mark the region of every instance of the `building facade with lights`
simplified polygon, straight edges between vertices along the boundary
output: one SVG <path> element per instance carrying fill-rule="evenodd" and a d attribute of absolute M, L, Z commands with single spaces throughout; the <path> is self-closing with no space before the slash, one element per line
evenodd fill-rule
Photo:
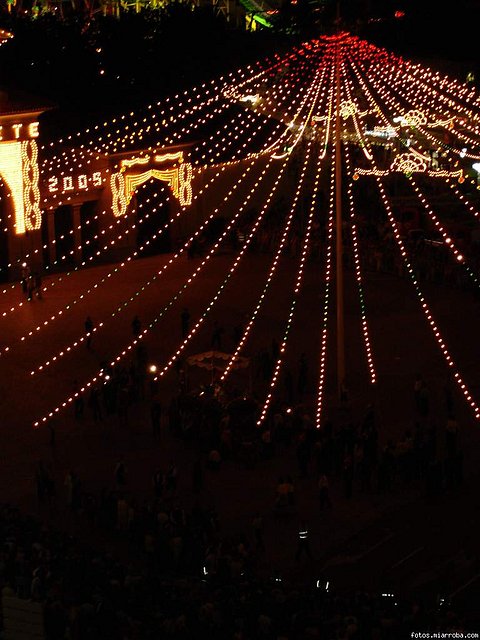
<path fill-rule="evenodd" d="M 179 210 L 189 208 L 192 202 L 192 167 L 188 159 L 188 146 L 131 151 L 124 153 L 100 153 L 92 149 L 68 146 L 63 151 L 39 144 L 40 134 L 39 116 L 52 105 L 38 106 L 30 99 L 0 93 L 0 213 L 2 222 L 0 236 L 0 274 L 3 281 L 17 279 L 25 262 L 33 270 L 44 272 L 86 265 L 98 260 L 100 256 L 107 261 L 121 258 L 127 253 L 140 255 L 164 249 L 182 233 L 181 227 L 175 223 Z M 162 212 L 149 207 L 149 189 L 163 194 Z M 156 235 L 163 238 L 161 246 L 156 240 Z"/>
<path fill-rule="evenodd" d="M 16 275 L 26 253 L 33 251 L 39 253 L 40 239 L 34 231 L 41 228 L 42 208 L 40 189 L 39 151 L 37 142 L 39 135 L 39 117 L 50 105 L 40 103 L 25 94 L 0 91 L 0 212 L 1 218 L 0 241 L 0 273 L 3 280 Z"/>

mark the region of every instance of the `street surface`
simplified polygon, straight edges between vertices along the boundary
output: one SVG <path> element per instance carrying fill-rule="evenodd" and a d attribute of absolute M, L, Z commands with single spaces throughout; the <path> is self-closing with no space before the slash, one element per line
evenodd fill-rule
<path fill-rule="evenodd" d="M 113 485 L 113 470 L 118 459 L 123 458 L 127 466 L 129 495 L 141 501 L 152 496 L 151 477 L 157 465 L 164 469 L 173 459 L 179 467 L 179 501 L 189 506 L 195 499 L 191 486 L 191 468 L 197 456 L 194 445 L 172 436 L 164 425 L 160 442 L 152 437 L 148 384 L 145 400 L 131 407 L 127 426 L 120 426 L 116 415 L 95 423 L 86 399 L 85 419 L 75 421 L 71 403 L 54 417 L 56 441 L 52 448 L 48 426 L 34 430 L 32 424 L 71 396 L 75 379 L 80 386 L 97 373 L 100 363 L 112 359 L 132 341 L 131 319 L 138 313 L 144 328 L 173 296 L 201 259 L 182 258 L 140 295 L 134 294 L 170 258 L 168 254 L 141 259 L 120 269 L 100 286 L 94 287 L 113 267 L 106 264 L 70 274 L 54 286 L 56 275 L 46 277 L 44 299 L 25 303 L 19 283 L 2 287 L 7 292 L 0 295 L 0 314 L 23 302 L 21 307 L 1 318 L 1 501 L 15 504 L 97 544 L 112 544 L 100 532 L 85 529 L 82 517 L 66 512 L 62 483 L 68 469 L 74 468 L 85 487 L 96 493 Z M 225 533 L 242 531 L 251 536 L 251 519 L 256 510 L 264 514 L 266 553 L 258 568 L 267 574 L 276 569 L 291 578 L 330 580 L 337 588 L 379 589 L 450 597 L 464 607 L 475 611 L 480 578 L 477 532 L 480 521 L 478 454 L 480 447 L 479 425 L 460 394 L 454 392 L 462 446 L 465 456 L 465 486 L 427 501 L 423 484 L 395 486 L 391 494 L 360 493 L 356 487 L 351 500 L 345 499 L 340 478 L 332 479 L 332 511 L 319 511 L 314 465 L 309 478 L 300 478 L 294 449 L 277 451 L 272 460 L 259 461 L 253 470 L 236 461 L 226 461 L 218 475 L 206 470 L 202 504 L 216 507 Z M 390 439 L 398 440 L 414 422 L 413 382 L 419 372 L 428 383 L 432 421 L 437 424 L 439 451 L 443 453 L 446 416 L 442 398 L 447 371 L 409 283 L 392 275 L 373 272 L 365 273 L 365 291 L 373 350 L 378 376 L 378 389 L 369 389 L 358 311 L 358 299 L 351 271 L 346 274 L 346 328 L 347 376 L 353 422 L 360 421 L 369 402 L 375 403 L 381 447 Z M 424 288 L 444 337 L 475 399 L 480 397 L 478 322 L 480 311 L 477 299 L 470 292 L 432 283 Z M 270 263 L 270 255 L 249 254 L 183 355 L 209 350 L 214 319 L 225 328 L 222 350 L 233 350 L 232 329 L 252 311 Z M 163 367 L 181 342 L 180 312 L 187 305 L 193 324 L 215 294 L 232 260 L 232 254 L 225 252 L 213 257 L 196 283 L 177 300 L 145 340 L 149 361 Z M 309 382 L 306 405 L 313 417 L 323 303 L 322 265 L 317 260 L 309 263 L 285 361 L 296 376 L 300 352 L 308 354 Z M 272 337 L 281 340 L 297 259 L 285 256 L 244 355 L 253 356 L 260 348 L 270 348 Z M 49 463 L 57 483 L 57 502 L 52 512 L 37 504 L 34 474 L 37 461 L 41 459 Z M 295 481 L 296 504 L 289 517 L 278 519 L 272 511 L 278 476 L 291 473 Z M 83 335 L 86 315 L 106 326 L 93 336 L 91 350 L 82 343 L 40 373 L 30 373 Z M 326 415 L 337 421 L 340 414 L 335 392 L 334 321 L 329 342 Z M 300 517 L 308 520 L 314 561 L 293 563 Z M 166 407 L 178 384 L 174 370 L 160 382 L 160 394 Z M 209 383 L 208 371 L 190 372 L 190 385 Z M 236 372 L 235 384 L 247 390 L 251 374 Z M 261 400 L 267 390 L 264 382 L 252 375 L 255 392 Z M 128 543 L 116 540 L 117 552 L 128 555 Z M 112 319 L 111 313 L 132 297 L 132 301 Z M 85 289 L 94 290 L 80 299 Z M 49 320 L 60 312 L 60 320 Z"/>

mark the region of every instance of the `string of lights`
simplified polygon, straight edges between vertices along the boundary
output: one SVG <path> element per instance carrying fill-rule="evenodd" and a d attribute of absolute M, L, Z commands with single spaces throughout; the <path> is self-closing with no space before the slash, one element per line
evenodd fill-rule
<path fill-rule="evenodd" d="M 267 416 L 269 408 L 273 399 L 274 393 L 282 367 L 290 333 L 293 323 L 296 309 L 303 283 L 304 270 L 308 252 L 315 208 L 315 201 L 312 199 L 308 217 L 306 229 L 299 264 L 296 280 L 289 312 L 281 343 L 279 349 L 279 355 L 277 359 L 267 393 L 257 423 L 257 427 L 261 427 Z M 291 206 L 293 212 L 296 209 L 304 181 L 310 155 L 308 149 L 305 155 L 305 160 L 299 180 L 297 190 Z M 319 170 L 317 170 L 317 179 L 318 181 Z"/>
<path fill-rule="evenodd" d="M 423 209 L 428 215 L 434 226 L 441 234 L 444 240 L 446 246 L 453 255 L 456 261 L 462 264 L 469 276 L 475 283 L 478 287 L 479 283 L 479 280 L 474 272 L 465 261 L 465 256 L 457 249 L 453 240 L 450 235 L 445 229 L 429 205 L 425 196 L 421 191 L 417 182 L 412 175 L 406 175 L 407 179 L 413 188 L 423 207 Z M 375 108 L 384 120 L 388 121 L 383 112 L 377 103 L 375 103 Z M 371 92 L 366 90 L 366 95 L 371 96 Z M 362 86 L 366 87 L 362 81 Z"/>
<path fill-rule="evenodd" d="M 384 207 L 395 239 L 404 263 L 406 271 L 412 282 L 423 312 L 432 331 L 435 339 L 440 349 L 443 354 L 447 364 L 453 371 L 454 378 L 460 390 L 471 407 L 477 420 L 480 420 L 480 409 L 476 403 L 462 378 L 431 312 L 424 295 L 421 289 L 413 267 L 410 261 L 395 218 L 383 185 L 382 176 L 376 175 L 375 178 Z M 371 96 L 370 92 L 366 90 L 365 95 Z M 373 170 L 377 169 L 372 160 Z"/>
<path fill-rule="evenodd" d="M 323 401 L 324 400 L 327 359 L 328 324 L 332 273 L 333 238 L 334 230 L 335 190 L 335 145 L 332 145 L 332 159 L 330 169 L 330 182 L 328 214 L 325 265 L 325 282 L 323 312 L 323 321 L 321 337 L 319 372 L 319 377 L 317 389 L 316 414 L 316 428 L 320 430 L 322 423 Z"/>
<path fill-rule="evenodd" d="M 119 310 L 126 307 L 131 301 L 143 293 L 159 276 L 163 274 L 166 270 L 179 256 L 183 254 L 194 239 L 197 238 L 207 225 L 219 211 L 219 206 L 214 211 L 174 255 L 168 260 L 166 264 L 133 294 L 130 299 L 124 302 L 119 308 Z M 86 296 L 94 290 L 98 289 L 99 283 L 95 284 L 66 305 L 66 306 L 53 314 L 40 325 L 38 325 L 32 330 L 22 336 L 17 342 L 23 342 L 28 338 L 36 334 L 44 327 L 56 320 L 75 305 L 83 301 Z M 244 172 L 241 178 L 237 181 L 224 199 L 222 204 L 226 203 L 232 194 L 236 191 L 253 168 L 253 163 Z M 112 275 L 125 267 L 134 257 L 132 253 L 131 259 L 123 262 L 116 266 L 100 280 L 100 284 L 107 282 Z M 10 350 L 11 346 L 9 345 L 0 350 L 0 356 Z M 76 339 L 77 346 L 82 342 Z M 62 349 L 63 353 L 67 353 L 66 349 Z M 148 239 L 145 244 L 149 243 Z"/>
<path fill-rule="evenodd" d="M 359 249 L 359 244 L 356 223 L 356 217 L 353 190 L 353 182 L 351 168 L 351 163 L 349 145 L 347 144 L 344 149 L 344 156 L 346 165 L 347 173 L 350 177 L 347 186 L 347 192 L 349 207 L 350 226 L 357 288 L 359 297 L 362 328 L 366 356 L 370 377 L 370 381 L 372 385 L 376 383 L 376 373 L 368 326 L 366 301 L 363 286 L 363 282 Z"/>
<path fill-rule="evenodd" d="M 137 115 L 134 111 L 104 123 L 69 136 L 56 142 L 56 147 L 65 142 L 73 142 L 91 133 L 90 141 L 80 144 L 80 153 L 90 146 L 94 149 L 89 158 L 85 156 L 90 162 L 92 158 L 98 159 L 102 153 L 117 152 L 124 147 L 127 141 L 134 145 L 136 138 L 142 139 L 150 131 L 152 126 L 155 131 L 163 133 L 172 125 L 193 115 L 199 110 L 208 108 L 217 101 L 221 100 L 223 96 L 231 87 L 242 86 L 247 82 L 251 82 L 262 77 L 276 68 L 280 67 L 287 60 L 292 63 L 299 56 L 295 50 L 283 59 L 276 54 L 274 63 L 267 60 L 267 68 L 262 68 L 261 63 L 257 63 L 255 70 L 250 64 L 244 69 L 238 69 L 234 72 L 202 85 L 165 99 L 165 107 L 158 113 L 156 109 L 162 105 L 161 101 L 154 105 L 148 105 L 145 110 L 149 112 L 142 122 L 147 126 L 142 127 Z M 103 136 L 99 134 L 100 127 L 106 129 L 120 121 L 127 132 L 121 137 L 122 129 L 118 129 L 113 133 L 108 133 Z M 71 156 L 71 149 L 49 162 L 57 162 L 63 165 Z M 164 137 L 164 144 L 168 144 L 172 138 Z M 128 119 L 138 118 L 130 124 L 124 122 Z M 298 51 L 304 53 L 303 49 L 299 47 Z M 73 159 L 78 162 L 76 154 Z M 153 124 L 148 124 L 150 118 Z"/>
<path fill-rule="evenodd" d="M 132 342 L 124 351 L 118 356 L 118 360 L 125 356 L 128 352 L 130 352 L 134 345 Z M 196 232 L 192 237 L 190 241 L 200 233 L 202 229 L 208 221 L 208 220 L 212 219 L 215 214 L 218 213 L 218 208 L 210 217 L 204 225 L 199 229 Z M 224 202 L 226 202 L 231 194 L 232 194 L 239 185 L 240 183 L 241 182 L 237 181 L 232 189 L 228 193 L 226 198 L 224 198 Z M 89 388 L 96 383 L 101 376 L 99 374 L 96 376 L 87 384 L 87 388 Z M 177 252 L 176 256 L 175 256 L 168 262 L 166 266 L 167 266 L 172 263 L 175 258 L 181 253 Z M 72 396 L 67 400 L 66 404 L 62 404 L 62 407 L 69 403 L 73 401 L 74 396 Z M 61 407 L 57 407 L 50 415 L 49 417 L 50 417 L 55 413 L 59 411 Z M 209 255 L 213 255 L 213 251 L 215 251 L 218 243 L 217 242 Z M 183 250 L 187 247 L 190 242 L 188 240 L 183 249 Z M 251 169 L 253 165 L 250 165 L 247 169 L 246 173 Z M 245 206 L 248 201 L 248 198 L 247 200 L 243 206 Z M 206 261 L 206 258 L 203 262 L 203 265 Z M 267 166 L 269 166 L 269 165 L 271 161 L 270 160 Z M 85 388 L 81 390 L 82 393 L 85 389 Z M 120 306 L 117 310 L 118 313 L 118 311 L 121 307 Z M 150 329 L 152 325 L 152 323 L 149 326 Z M 198 268 L 197 270 L 197 274 L 199 272 Z M 45 420 L 49 418 L 45 417 Z M 257 181 L 257 186 L 258 184 L 258 179 Z M 171 306 L 170 304 L 166 306 Z M 38 426 L 38 423 L 35 425 Z M 156 324 L 156 322 L 153 323 L 154 324 Z M 265 168 L 264 173 L 266 170 Z M 228 227 L 227 230 L 225 231 L 228 231 Z M 178 297 L 177 295 L 175 298 Z M 140 337 L 143 337 L 143 333 L 142 336 Z"/>
<path fill-rule="evenodd" d="M 205 310 L 180 345 L 166 363 L 155 376 L 154 380 L 157 380 L 165 375 L 177 360 L 199 329 L 205 320 L 238 267 L 242 258 L 245 254 L 253 239 L 261 223 L 282 178 L 288 162 L 288 158 L 281 167 L 276 180 L 253 226 L 245 240 L 240 251 L 237 255 L 227 275 L 219 287 L 216 293 L 209 303 Z"/>
<path fill-rule="evenodd" d="M 55 355 L 39 365 L 31 371 L 31 375 L 44 371 L 47 367 L 55 362 L 61 357 L 68 354 L 74 349 L 82 344 L 86 340 L 85 336 L 82 336 L 73 341 L 73 343 L 63 348 Z M 156 275 L 151 280 L 146 283 L 139 289 L 112 314 L 112 318 L 117 314 L 119 310 L 123 309 L 139 295 L 144 292 L 149 285 L 156 279 Z M 120 265 L 121 268 L 132 259 L 137 256 L 142 249 L 151 242 L 147 239 L 146 243 L 137 250 Z M 94 290 L 99 285 L 97 283 L 77 299 L 70 304 L 75 304 L 84 298 L 84 296 Z M 102 284 L 108 280 L 112 274 L 118 272 L 120 268 L 116 267 L 113 271 L 109 273 L 101 279 L 100 284 Z M 102 322 L 94 329 L 97 331 L 104 327 L 104 323 Z M 168 222 L 160 231 L 160 232 L 166 229 L 168 225 Z M 156 233 L 154 237 L 158 235 Z"/>
<path fill-rule="evenodd" d="M 32 376 L 42 371 L 51 364 L 55 362 L 61 357 L 69 353 L 75 348 L 82 344 L 85 340 L 85 336 L 75 339 L 73 343 L 62 349 L 55 355 L 46 361 L 42 363 L 30 372 Z M 70 303 L 70 306 L 79 302 L 89 293 L 108 280 L 114 272 L 115 274 L 132 259 L 137 256 L 139 252 L 149 244 L 151 240 L 147 240 L 145 244 L 138 249 L 121 264 L 101 279 L 100 283 L 97 283 L 86 292 L 85 292 L 77 299 Z M 139 289 L 112 314 L 112 317 L 116 315 L 119 310 L 123 309 L 139 295 L 146 291 L 147 287 L 161 274 L 157 274 Z M 103 322 L 96 327 L 96 331 L 105 326 Z M 163 231 L 168 227 L 167 223 L 159 232 Z M 8 346 L 5 351 L 10 350 Z M 32 331 L 29 335 L 34 335 Z M 51 320 L 56 318 L 52 316 Z M 154 237 L 158 236 L 157 232 Z M 213 182 L 214 177 L 210 182 Z M 23 340 L 25 336 L 20 339 Z M 185 244 L 189 244 L 189 241 Z"/>
<path fill-rule="evenodd" d="M 45 423 L 64 408 L 71 404 L 74 400 L 101 380 L 102 376 L 102 370 L 100 370 L 77 391 L 54 409 L 33 424 L 36 429 L 43 423 Z M 111 362 L 111 366 L 115 366 L 119 362 L 128 354 L 132 351 L 139 342 L 144 339 L 145 335 L 155 327 L 165 312 L 173 303 L 178 297 L 178 293 L 134 340 L 129 343 Z M 252 194 L 251 191 L 243 202 L 238 211 L 227 227 L 197 268 L 194 272 L 198 274 L 220 245 L 226 235 L 235 223 L 249 201 Z M 271 201 L 274 192 L 279 183 L 287 164 L 286 160 L 280 167 L 273 189 L 270 192 L 264 205 L 250 234 L 255 233 L 266 210 Z M 271 159 L 260 175 L 260 183 L 261 183 L 273 161 Z M 156 377 L 157 378 L 161 375 L 172 365 L 176 356 L 173 358 Z M 188 339 L 195 333 L 202 322 L 202 317 L 189 334 Z M 187 280 L 182 289 L 182 291 L 191 283 Z M 166 267 L 173 262 L 174 258 L 171 258 L 167 263 Z M 213 306 L 214 302 L 220 294 L 220 289 L 211 305 Z M 235 189 L 238 181 L 230 191 L 229 196 Z M 203 316 L 204 318 L 208 314 L 209 308 Z M 199 235 L 199 230 L 196 230 L 195 236 Z M 237 259 L 234 265 L 238 263 L 239 259 L 237 255 Z M 180 346 L 180 352 L 184 349 Z M 226 286 L 225 280 L 223 285 Z"/>
<path fill-rule="evenodd" d="M 362 330 L 366 356 L 370 379 L 372 385 L 376 383 L 376 374 L 368 326 L 366 305 L 364 292 L 357 230 L 356 224 L 355 201 L 353 191 L 353 175 L 350 154 L 350 147 L 348 143 L 344 145 L 344 155 L 346 170 L 348 176 L 347 189 L 347 193 L 349 209 L 350 227 L 357 288 L 359 297 Z M 345 81 L 342 86 L 345 91 L 345 98 L 351 102 L 352 98 L 353 89 L 346 65 L 345 55 L 341 57 L 341 75 Z M 365 156 L 369 161 L 374 158 L 367 149 L 364 137 L 361 133 L 361 124 L 356 113 L 353 116 L 355 120 L 355 127 L 358 137 L 358 142 Z"/>
<path fill-rule="evenodd" d="M 469 404 L 473 411 L 476 419 L 480 421 L 480 409 L 471 394 L 462 378 L 434 319 L 431 311 L 421 290 L 413 268 L 410 262 L 389 203 L 381 181 L 381 177 L 376 178 L 379 188 L 381 197 L 384 203 L 387 214 L 392 227 L 393 232 L 403 258 L 406 269 L 413 283 L 424 314 L 431 328 L 437 343 L 445 358 L 447 365 L 452 369 L 454 378 L 460 390 Z"/>
<path fill-rule="evenodd" d="M 236 199 L 244 200 L 222 233 L 180 287 L 142 331 L 111 359 L 112 368 L 133 352 L 193 283 L 197 282 L 228 233 L 236 229 L 253 194 L 267 193 L 262 199 L 261 211 L 252 223 L 242 249 L 236 253 L 219 287 L 210 297 L 187 336 L 167 354 L 154 379 L 163 378 L 198 333 L 234 277 L 289 166 L 303 156 L 303 166 L 285 217 L 280 222 L 280 240 L 248 322 L 220 380 L 226 381 L 256 325 L 288 241 L 314 147 L 319 150 L 307 224 L 296 277 L 277 358 L 257 424 L 261 427 L 268 417 L 291 337 L 301 292 L 324 159 L 330 155 L 330 182 L 325 260 L 325 286 L 315 424 L 320 429 L 323 420 L 331 298 L 335 204 L 339 178 L 334 167 L 343 163 L 348 178 L 346 188 L 354 270 L 360 305 L 362 330 L 370 383 L 375 384 L 377 378 L 369 331 L 357 226 L 361 206 L 355 182 L 362 175 L 373 177 L 368 183 L 376 186 L 399 252 L 434 337 L 455 380 L 478 420 L 480 410 L 463 380 L 422 291 L 386 189 L 386 180 L 395 175 L 395 185 L 408 186 L 432 225 L 437 229 L 454 257 L 478 284 L 477 277 L 435 213 L 423 188 L 423 180 L 434 178 L 441 187 L 444 182 L 475 217 L 480 217 L 456 185 L 466 182 L 461 159 L 475 158 L 480 136 L 480 116 L 475 111 L 478 98 L 475 91 L 347 34 L 320 38 L 297 49 L 293 55 L 276 56 L 270 68 L 257 66 L 211 83 L 196 93 L 179 94 L 143 117 L 132 113 L 80 137 L 79 152 L 64 150 L 48 162 L 49 172 L 73 167 L 80 161 L 92 165 L 113 153 L 123 153 L 142 142 L 147 149 L 136 153 L 139 161 L 163 143 L 180 145 L 204 130 L 209 132 L 191 145 L 198 189 L 192 200 L 205 193 L 204 176 L 226 176 L 227 168 L 238 166 L 241 178 L 219 189 L 213 211 L 178 251 L 138 289 L 101 320 L 97 331 L 105 331 L 127 306 L 147 293 L 148 288 L 187 250 L 214 217 Z M 101 370 L 90 377 L 82 388 L 34 423 L 36 428 L 70 405 L 76 397 L 104 381 Z M 33 376 L 74 350 L 85 338 L 79 338 L 30 372 Z M 138 205 L 138 222 L 156 213 L 163 202 L 155 197 Z M 454 168 L 436 166 L 431 152 L 446 150 L 441 159 Z M 136 250 L 135 256 L 168 227 L 163 225 Z M 125 217 L 120 232 L 133 228 L 134 220 Z M 115 269 L 119 271 L 130 264 L 130 256 Z M 35 213 L 30 212 L 32 225 L 39 223 Z M 44 325 L 38 325 L 27 337 L 38 333 Z M 335 96 L 337 70 L 341 81 Z M 271 180 L 275 183 L 271 190 L 264 185 Z M 86 146 L 82 145 L 89 134 L 92 139 Z M 308 139 L 306 152 L 301 140 Z M 82 295 L 69 304 L 83 300 Z"/>
<path fill-rule="evenodd" d="M 194 237 L 198 236 L 206 227 L 208 223 L 204 223 L 185 243 L 181 249 L 160 268 L 150 279 L 146 281 L 128 298 L 121 303 L 110 315 L 110 320 L 114 318 L 141 295 L 145 293 L 150 286 L 163 274 L 188 247 L 191 243 Z M 34 375 L 41 372 L 80 345 L 85 342 L 87 336 L 80 336 L 69 345 L 63 348 L 55 355 L 31 370 L 30 375 Z M 206 257 L 200 264 L 195 271 L 167 306 L 170 307 L 184 290 L 202 270 L 206 263 L 213 255 L 218 246 L 219 240 L 210 250 Z M 238 219 L 243 209 L 240 209 L 220 238 L 223 239 L 233 226 Z M 125 261 L 101 279 L 101 283 L 106 282 L 111 277 L 112 273 L 116 272 L 125 265 L 127 261 Z M 97 325 L 92 332 L 98 331 L 106 326 L 108 322 L 102 322 Z M 219 211 L 218 207 L 212 215 L 208 218 L 209 222 Z M 168 227 L 169 223 L 165 224 L 160 231 L 164 231 Z M 136 256 L 132 255 L 128 258 L 128 262 Z M 268 166 L 261 175 L 261 177 L 267 172 Z M 144 247 L 151 241 L 147 240 Z M 227 202 L 226 198 L 223 203 Z M 88 292 L 92 291 L 91 287 Z"/>
<path fill-rule="evenodd" d="M 296 203 L 298 202 L 299 190 L 298 189 L 294 201 L 290 208 L 290 212 L 275 256 L 271 266 L 263 289 L 261 293 L 256 306 L 244 330 L 241 338 L 234 352 L 230 358 L 220 378 L 220 382 L 224 382 L 228 377 L 247 341 L 256 319 L 265 300 L 268 290 L 276 272 L 279 262 L 285 246 L 294 216 Z M 319 188 L 321 169 L 321 164 L 320 160 L 323 159 L 323 150 L 319 156 L 312 194 L 311 206 L 312 216 Z M 310 155 L 310 149 L 311 141 L 309 141 L 306 155 Z M 304 171 L 301 176 L 302 182 L 304 177 Z M 320 81 L 319 87 L 323 86 Z"/>
<path fill-rule="evenodd" d="M 479 140 L 471 137 L 454 128 L 453 124 L 456 120 L 464 127 L 473 117 L 471 111 L 462 115 L 462 104 L 456 100 L 447 97 L 436 89 L 431 83 L 419 85 L 410 75 L 398 73 L 398 68 L 373 65 L 369 65 L 368 70 L 368 76 L 384 100 L 394 104 L 398 114 L 403 114 L 402 119 L 403 124 L 413 128 L 414 132 L 420 133 L 436 145 L 445 146 L 445 141 L 425 129 L 428 124 L 428 113 L 432 111 L 435 105 L 435 97 L 442 105 L 446 103 L 447 112 L 443 111 L 440 116 L 435 116 L 434 120 L 446 123 L 448 127 L 449 136 L 455 135 L 464 141 L 458 149 L 450 143 L 447 149 L 458 156 L 478 159 L 479 156 L 468 151 L 464 144 L 478 145 Z M 396 93 L 408 106 L 404 108 L 393 98 Z M 477 135 L 480 130 L 474 126 Z M 367 71 L 363 65 L 365 74 Z M 439 105 L 439 109 L 443 108 Z"/>
<path fill-rule="evenodd" d="M 224 135 L 216 145 L 224 143 L 223 151 L 230 145 L 234 144 L 238 136 L 233 135 L 231 128 L 227 128 L 228 123 L 224 127 L 227 131 L 228 137 Z M 75 253 L 77 251 L 81 250 L 81 246 L 79 247 L 74 247 L 73 249 L 61 256 L 50 265 L 47 270 L 72 257 Z M 248 111 L 246 115 L 247 121 L 243 120 L 237 128 L 241 126 L 243 131 L 247 130 L 254 122 L 253 117 L 249 122 L 249 117 L 251 115 Z M 119 234 L 115 240 L 120 241 L 129 230 L 127 230 Z M 48 248 L 48 244 L 44 244 L 41 249 L 37 249 L 32 253 L 37 253 Z M 96 254 L 89 257 L 90 261 L 99 256 L 102 250 L 96 252 Z M 84 261 L 73 270 L 74 272 L 85 265 L 87 261 Z M 219 130 L 213 136 L 213 140 L 219 140 Z M 99 215 L 104 215 L 108 211 L 103 211 L 94 217 L 96 221 L 99 217 Z M 87 242 L 93 242 L 98 240 L 99 236 L 97 235 Z M 111 246 L 107 244 L 102 248 L 105 250 L 109 250 Z M 21 259 L 26 260 L 32 256 L 28 254 Z M 282 97 L 285 102 L 288 98 L 288 96 L 278 96 Z M 49 282 L 49 286 L 54 286 L 56 282 Z M 294 105 L 294 101 L 291 101 L 287 104 Z M 115 224 L 120 224 L 121 220 L 117 220 Z M 248 140 L 247 140 L 242 147 L 246 147 Z M 52 244 L 56 244 L 56 239 L 53 239 Z M 70 232 L 71 235 L 75 234 L 73 229 Z M 61 236 L 58 240 L 62 240 L 65 236 Z M 60 281 L 64 279 L 64 277 L 60 277 Z M 242 151 L 239 148 L 238 154 Z M 112 230 L 112 225 L 108 228 Z M 204 142 L 208 143 L 209 139 Z M 281 128 L 280 124 L 278 128 Z M 8 266 L 12 266 L 10 263 Z"/>

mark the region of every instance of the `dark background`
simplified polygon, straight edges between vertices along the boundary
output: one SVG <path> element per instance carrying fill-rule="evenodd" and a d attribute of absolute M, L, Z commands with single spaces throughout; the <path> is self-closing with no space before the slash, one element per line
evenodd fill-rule
<path fill-rule="evenodd" d="M 33 19 L 26 4 L 21 14 L 0 13 L 0 26 L 12 31 L 16 37 L 1 48 L 0 85 L 1 89 L 19 88 L 54 103 L 59 108 L 43 117 L 42 134 L 53 138 L 71 129 L 148 103 L 204 81 L 275 52 L 284 50 L 305 39 L 332 32 L 338 27 L 336 0 L 298 1 L 285 0 L 281 5 L 272 28 L 251 32 L 234 27 L 221 16 L 215 15 L 211 6 L 193 9 L 188 2 L 172 2 L 162 9 L 123 12 L 119 19 L 97 14 L 91 19 L 80 11 L 73 13 L 70 4 L 63 3 L 63 17 L 50 12 Z M 476 30 L 479 24 L 480 2 L 473 0 L 458 0 L 448 6 L 431 0 L 343 0 L 340 4 L 341 27 L 415 61 L 424 63 L 462 79 L 469 70 L 478 75 L 478 64 Z"/>

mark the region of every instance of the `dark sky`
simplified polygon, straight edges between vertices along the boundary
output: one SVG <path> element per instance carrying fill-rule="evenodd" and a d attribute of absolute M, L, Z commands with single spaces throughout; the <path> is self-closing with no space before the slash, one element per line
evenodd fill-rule
<path fill-rule="evenodd" d="M 436 0 L 367 0 L 371 14 L 386 17 L 385 21 L 370 26 L 372 33 L 385 40 L 385 43 L 404 53 L 410 52 L 413 56 L 446 58 L 452 60 L 476 62 L 479 57 L 480 0 L 456 0 L 448 2 Z M 405 16 L 401 19 L 392 18 L 396 10 L 404 10 Z M 350 0 L 345 0 L 347 6 Z"/>

